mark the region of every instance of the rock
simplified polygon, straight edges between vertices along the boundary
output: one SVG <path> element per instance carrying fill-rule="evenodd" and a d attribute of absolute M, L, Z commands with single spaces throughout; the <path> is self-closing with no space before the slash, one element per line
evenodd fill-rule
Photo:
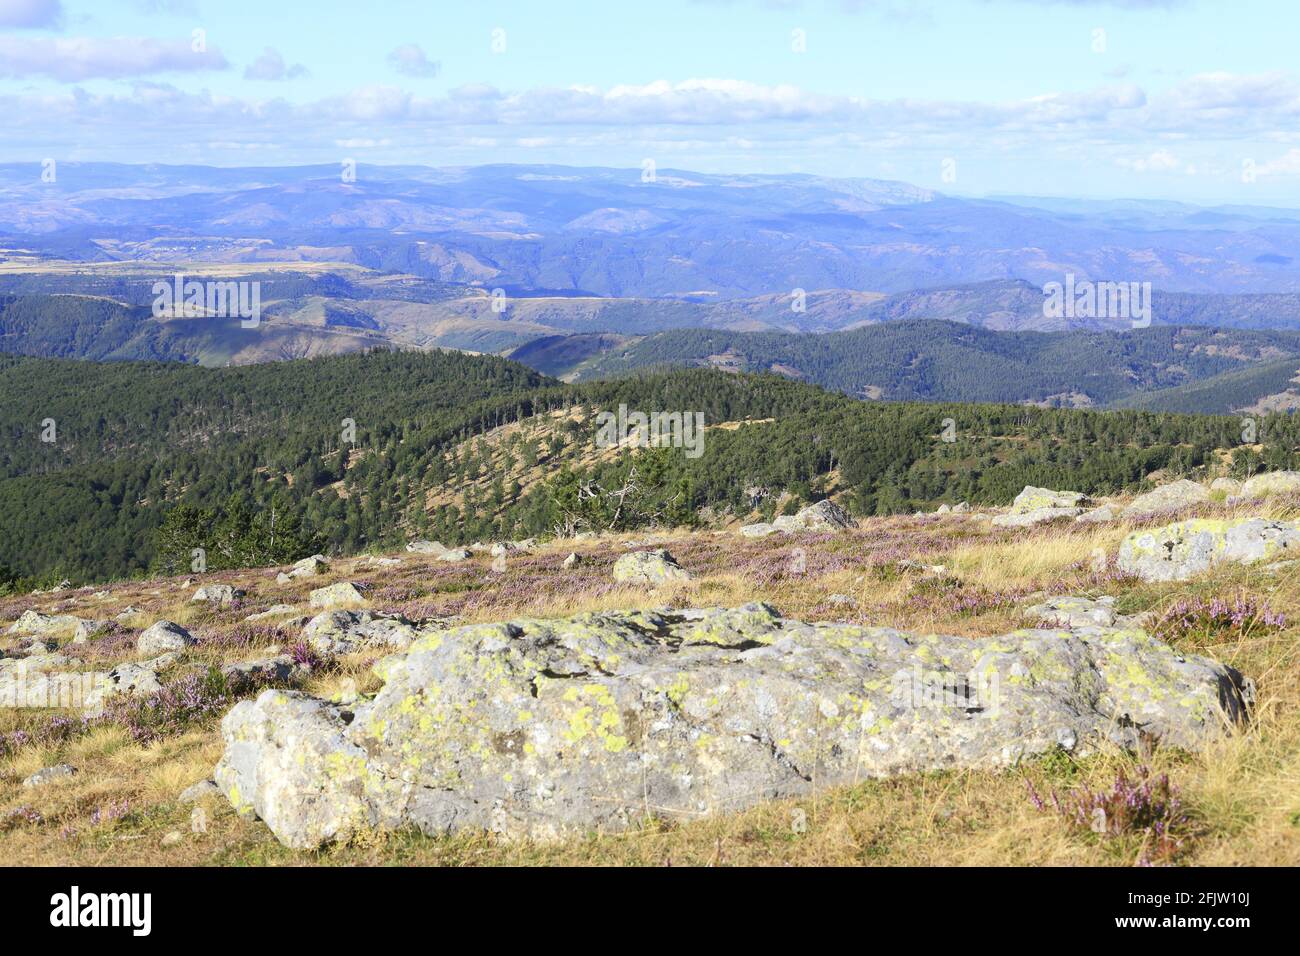
<path fill-rule="evenodd" d="M 193 784 L 178 795 L 178 802 L 182 804 L 189 804 L 198 802 L 208 798 L 220 796 L 221 791 L 213 781 L 205 779 Z"/>
<path fill-rule="evenodd" d="M 773 525 L 777 530 L 789 532 L 810 531 L 820 532 L 845 530 L 856 526 L 856 522 L 841 508 L 828 499 L 824 499 L 799 511 L 795 516 L 780 516 L 774 520 Z"/>
<path fill-rule="evenodd" d="M 1181 509 L 1208 502 L 1210 497 L 1209 491 L 1198 483 L 1184 479 L 1157 487 L 1151 491 L 1138 496 L 1122 511 L 1121 516 L 1126 519 L 1138 518 Z"/>
<path fill-rule="evenodd" d="M 309 603 L 311 607 L 325 609 L 362 605 L 368 603 L 359 588 L 351 582 L 340 582 L 311 591 L 309 597 Z"/>
<path fill-rule="evenodd" d="M 297 609 L 294 605 L 276 604 L 264 611 L 249 615 L 244 618 L 245 621 L 259 621 L 271 618 L 297 614 Z"/>
<path fill-rule="evenodd" d="M 566 569 L 570 569 L 577 566 L 581 561 L 581 559 L 577 553 L 570 552 L 565 558 L 562 563 L 562 567 Z"/>
<path fill-rule="evenodd" d="M 440 555 L 449 550 L 437 541 L 418 540 L 407 543 L 406 550 L 411 553 Z"/>
<path fill-rule="evenodd" d="M 492 557 L 501 557 L 516 553 L 525 551 L 526 549 L 516 542 L 497 542 L 492 544 L 489 550 Z"/>
<path fill-rule="evenodd" d="M 143 657 L 153 657 L 163 653 L 181 651 L 197 642 L 184 627 L 169 621 L 161 620 L 148 627 L 137 639 L 137 653 Z"/>
<path fill-rule="evenodd" d="M 466 549 L 455 549 L 446 551 L 437 557 L 437 561 L 456 562 L 467 560 L 471 557 L 471 552 Z"/>
<path fill-rule="evenodd" d="M 963 501 L 952 507 L 952 513 L 957 514 L 964 514 L 969 512 L 971 507 L 969 503 L 965 501 Z"/>
<path fill-rule="evenodd" d="M 30 775 L 22 781 L 22 786 L 28 788 L 40 786 L 55 782 L 67 781 L 78 773 L 77 767 L 64 763 L 43 768 Z"/>
<path fill-rule="evenodd" d="M 164 835 L 161 841 L 162 847 L 168 847 L 177 845 L 181 843 L 183 839 L 183 834 L 179 831 L 173 830 Z"/>
<path fill-rule="evenodd" d="M 323 555 L 316 554 L 295 562 L 289 576 L 307 576 L 325 574 L 329 569 L 329 564 Z"/>
<path fill-rule="evenodd" d="M 1191 519 L 1154 529 L 1132 532 L 1121 544 L 1117 564 L 1120 570 L 1137 575 L 1147 581 L 1182 581 L 1224 562 L 1251 563 L 1265 559 L 1279 560 L 1300 553 L 1300 522 L 1252 518 L 1237 519 Z"/>
<path fill-rule="evenodd" d="M 204 601 L 221 606 L 229 605 L 236 599 L 244 596 L 245 592 L 234 588 L 230 585 L 210 584 L 199 588 L 192 597 L 191 601 Z"/>
<path fill-rule="evenodd" d="M 82 623 L 82 619 L 72 615 L 49 615 L 30 609 L 22 614 L 8 630 L 9 634 L 48 634 L 73 633 Z"/>
<path fill-rule="evenodd" d="M 997 515 L 992 518 L 991 524 L 996 527 L 1025 527 L 1065 518 L 1075 518 L 1081 515 L 1084 509 L 1077 507 L 1046 507 L 1034 510 Z"/>
<path fill-rule="evenodd" d="M 277 656 L 224 665 L 221 669 L 229 694 L 241 694 L 257 687 L 263 687 L 273 684 L 287 684 L 296 683 L 306 676 L 307 669 L 299 667 L 289 655 Z"/>
<path fill-rule="evenodd" d="M 1242 486 L 1238 498 L 1249 499 L 1281 494 L 1300 493 L 1300 471 L 1277 471 L 1257 475 L 1245 481 Z"/>
<path fill-rule="evenodd" d="M 1118 615 L 1114 609 L 1114 598 L 1106 595 L 1096 599 L 1071 596 L 1057 596 L 1027 608 L 1025 613 L 1041 622 L 1042 626 L 1072 628 L 1090 626 L 1112 627 L 1118 624 L 1127 626 L 1130 622 Z"/>
<path fill-rule="evenodd" d="M 772 523 L 755 523 L 742 526 L 739 528 L 739 532 L 742 536 L 749 537 L 764 537 L 775 533 L 779 530 Z"/>
<path fill-rule="evenodd" d="M 400 559 L 378 556 L 369 556 L 364 563 L 370 566 L 385 568 L 401 566 L 402 562 Z"/>
<path fill-rule="evenodd" d="M 141 613 L 140 609 L 130 605 L 114 617 L 114 620 L 121 623 L 132 617 Z"/>
<path fill-rule="evenodd" d="M 109 696 L 118 693 L 139 697 L 149 696 L 162 690 L 162 685 L 158 677 L 158 671 L 171 661 L 165 656 L 142 663 L 121 663 L 108 672 L 107 679 L 101 688 L 100 693 L 89 702 L 90 709 L 97 709 Z"/>
<path fill-rule="evenodd" d="M 84 643 L 93 638 L 113 630 L 115 626 L 115 621 L 102 620 L 80 620 L 73 634 L 72 642 L 77 644 Z"/>
<path fill-rule="evenodd" d="M 1167 746 L 1199 751 L 1220 739 L 1247 714 L 1254 686 L 1237 671 L 1206 657 L 1183 654 L 1139 630 L 1101 627 L 1026 630 L 984 639 L 910 634 L 888 628 L 786 620 L 761 604 L 726 610 L 589 614 L 566 620 L 478 624 L 429 634 L 374 667 L 383 685 L 375 696 L 345 707 L 298 692 L 274 690 L 237 704 L 221 723 L 225 748 L 213 778 L 238 812 L 260 817 L 285 846 L 310 849 L 370 828 L 414 827 L 430 835 L 462 830 L 541 838 L 634 826 L 649 809 L 664 819 L 690 819 L 901 773 L 1005 767 L 1064 747 L 1082 756 L 1114 745 L 1135 749 L 1146 731 Z"/>
<path fill-rule="evenodd" d="M 1087 496 L 1079 492 L 1067 491 L 1058 491 L 1026 485 L 1013 501 L 1009 512 L 1016 514 L 1025 514 L 1045 509 L 1065 509 L 1082 508 L 1087 502 Z"/>
<path fill-rule="evenodd" d="M 1210 485 L 1211 492 L 1224 492 L 1229 497 L 1239 496 L 1242 488 L 1242 482 L 1236 479 L 1225 477 L 1220 477 L 1213 480 Z"/>
<path fill-rule="evenodd" d="M 840 593 L 836 593 L 829 596 L 827 600 L 830 605 L 837 607 L 848 607 L 855 606 L 857 602 L 849 595 Z"/>
<path fill-rule="evenodd" d="M 652 551 L 639 551 L 619 556 L 613 567 L 613 577 L 616 582 L 625 583 L 658 585 L 674 581 L 690 581 L 691 575 L 678 564 L 675 558 L 664 548 Z"/>
<path fill-rule="evenodd" d="M 1079 515 L 1075 519 L 1076 522 L 1085 523 L 1103 523 L 1112 521 L 1117 518 L 1117 514 L 1113 507 L 1109 505 L 1104 505 Z"/>
<path fill-rule="evenodd" d="M 369 649 L 398 649 L 406 647 L 416 639 L 421 628 L 442 626 L 445 622 L 435 618 L 417 625 L 400 615 L 390 615 L 361 611 L 338 610 L 318 615 L 305 626 L 302 636 L 304 641 L 318 653 L 328 656 L 347 654 Z"/>

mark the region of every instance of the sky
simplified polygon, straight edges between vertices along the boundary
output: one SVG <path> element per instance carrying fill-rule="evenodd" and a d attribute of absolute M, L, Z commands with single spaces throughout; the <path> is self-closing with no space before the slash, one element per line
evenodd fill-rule
<path fill-rule="evenodd" d="M 805 173 L 900 180 L 949 194 L 1067 196 L 1300 206 L 1300 2 L 1289 0 L 499 0 L 0 0 L 0 162 L 85 161 L 192 163 L 239 166 L 340 162 L 453 165 L 511 162 L 637 168 L 650 158 L 658 167 L 714 172 Z"/>

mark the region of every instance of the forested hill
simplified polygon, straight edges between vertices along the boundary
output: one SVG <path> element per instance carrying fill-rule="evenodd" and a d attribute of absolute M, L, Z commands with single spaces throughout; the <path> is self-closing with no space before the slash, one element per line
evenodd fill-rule
<path fill-rule="evenodd" d="M 1004 332 L 944 321 L 908 320 L 821 335 L 687 330 L 663 332 L 618 345 L 577 367 L 575 377 L 579 381 L 614 376 L 645 368 L 713 366 L 735 371 L 774 371 L 857 397 L 902 400 L 1001 402 L 1036 402 L 1066 406 L 1105 406 L 1133 395 L 1181 386 L 1258 362 L 1300 354 L 1300 333 L 1161 326 L 1117 332 Z"/>
<path fill-rule="evenodd" d="M 212 369 L 164 363 L 110 363 L 0 357 L 0 560 L 21 575 L 65 575 L 78 582 L 128 575 L 157 564 L 157 528 L 182 505 L 255 522 L 273 512 L 325 551 L 350 553 L 425 535 L 451 543 L 545 534 L 562 521 L 572 527 L 633 527 L 655 521 L 683 524 L 771 513 L 784 491 L 805 503 L 831 492 L 858 514 L 889 514 L 948 501 L 1006 502 L 1026 483 L 1104 493 L 1138 485 L 1152 471 L 1194 472 L 1223 449 L 1233 451 L 1237 470 L 1296 466 L 1297 424 L 1286 415 L 1261 418 L 1259 447 L 1241 449 L 1238 420 L 1131 411 L 1102 413 L 997 405 L 864 403 L 780 376 L 683 370 L 568 386 L 499 357 L 380 352 L 250 367 Z M 594 454 L 595 413 L 622 404 L 634 410 L 700 412 L 708 425 L 750 422 L 742 427 L 710 428 L 698 459 L 670 447 L 625 454 Z M 635 493 L 617 513 L 596 490 L 625 488 L 636 466 Z"/>

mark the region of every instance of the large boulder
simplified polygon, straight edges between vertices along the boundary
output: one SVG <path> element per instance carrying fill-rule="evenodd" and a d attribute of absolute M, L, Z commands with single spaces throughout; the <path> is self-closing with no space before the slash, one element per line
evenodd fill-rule
<path fill-rule="evenodd" d="M 411 553 L 440 555 L 449 550 L 439 542 L 426 540 L 417 540 L 407 543 L 406 550 Z"/>
<path fill-rule="evenodd" d="M 196 643 L 190 632 L 180 625 L 166 620 L 161 620 L 152 625 L 139 635 L 136 645 L 137 653 L 142 657 L 155 657 L 161 654 L 181 651 Z"/>
<path fill-rule="evenodd" d="M 231 604 L 238 598 L 244 596 L 245 592 L 237 589 L 230 585 L 218 584 L 211 584 L 200 587 L 194 594 L 191 601 L 206 602 L 220 606 L 225 606 Z"/>
<path fill-rule="evenodd" d="M 310 849 L 369 828 L 413 826 L 430 835 L 463 830 L 541 837 L 631 826 L 649 814 L 684 820 L 875 777 L 935 770 L 1004 767 L 1060 748 L 1081 755 L 1106 746 L 1136 747 L 1144 731 L 1170 746 L 1196 750 L 1220 738 L 1245 716 L 1254 686 L 1237 672 L 1209 658 L 1184 654 L 1134 628 L 1033 629 L 983 638 L 909 634 L 888 628 L 785 620 L 764 604 L 726 610 L 589 614 L 566 620 L 478 624 L 430 633 L 374 667 L 383 686 L 374 697 L 346 707 L 297 692 L 274 690 L 236 705 L 221 723 L 225 749 L 214 775 L 222 791 L 239 813 L 259 816 L 286 846 Z"/>
<path fill-rule="evenodd" d="M 1210 501 L 1210 492 L 1199 483 L 1185 479 L 1160 486 L 1151 491 L 1138 496 L 1122 511 L 1121 517 L 1127 519 L 1139 518 L 1182 509 Z"/>
<path fill-rule="evenodd" d="M 1264 559 L 1293 557 L 1300 553 L 1300 521 L 1285 521 L 1260 518 L 1237 519 L 1191 519 L 1158 528 L 1133 532 L 1121 543 L 1117 563 L 1119 569 L 1138 576 L 1147 581 L 1181 581 L 1203 572 L 1218 564 L 1229 562 L 1250 564 Z"/>
<path fill-rule="evenodd" d="M 418 626 L 400 615 L 389 615 L 364 611 L 335 610 L 318 615 L 305 626 L 302 635 L 304 642 L 319 654 L 330 656 L 375 649 L 399 649 L 408 646 L 418 635 Z"/>
<path fill-rule="evenodd" d="M 340 582 L 310 591 L 309 603 L 312 608 L 327 609 L 353 607 L 365 605 L 367 601 L 359 588 L 351 582 Z"/>
<path fill-rule="evenodd" d="M 1014 514 L 1024 514 L 1046 509 L 1061 509 L 1082 508 L 1087 502 L 1087 496 L 1082 493 L 1070 491 L 1058 491 L 1026 485 L 1013 501 L 1009 511 Z"/>
<path fill-rule="evenodd" d="M 613 577 L 616 582 L 624 583 L 657 585 L 677 581 L 685 581 L 690 579 L 691 575 L 677 563 L 676 559 L 664 548 L 652 551 L 638 551 L 623 555 L 617 559 L 613 567 Z"/>
<path fill-rule="evenodd" d="M 1281 494 L 1300 493 L 1300 471 L 1277 471 L 1257 475 L 1245 481 L 1237 497 L 1247 499 L 1264 497 Z"/>
<path fill-rule="evenodd" d="M 72 615 L 49 615 L 30 609 L 22 614 L 9 629 L 9 634 L 27 634 L 54 635 L 66 633 L 73 634 L 82 623 L 82 619 Z"/>
<path fill-rule="evenodd" d="M 809 531 L 818 532 L 835 532 L 855 527 L 856 523 L 843 509 L 827 498 L 801 510 L 792 516 L 786 515 L 777 517 L 771 524 L 778 531 L 793 532 Z"/>

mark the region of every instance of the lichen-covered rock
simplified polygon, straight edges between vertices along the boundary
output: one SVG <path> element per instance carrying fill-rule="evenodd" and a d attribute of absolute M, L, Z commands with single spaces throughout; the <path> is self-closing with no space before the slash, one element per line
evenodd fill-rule
<path fill-rule="evenodd" d="M 1014 514 L 1025 514 L 1046 509 L 1063 509 L 1080 508 L 1087 503 L 1087 496 L 1079 492 L 1067 491 L 1058 491 L 1026 485 L 1013 501 L 1009 511 Z"/>
<path fill-rule="evenodd" d="M 1115 520 L 1117 516 L 1116 510 L 1109 505 L 1103 505 L 1079 515 L 1075 518 L 1075 522 L 1086 523 L 1103 523 Z"/>
<path fill-rule="evenodd" d="M 744 525 L 739 528 L 739 532 L 742 536 L 749 537 L 765 537 L 774 533 L 777 533 L 778 529 L 771 523 L 762 522 L 752 524 Z"/>
<path fill-rule="evenodd" d="M 411 553 L 440 555 L 449 550 L 439 542 L 426 540 L 418 540 L 407 543 L 406 550 Z"/>
<path fill-rule="evenodd" d="M 164 653 L 181 651 L 197 642 L 183 626 L 163 619 L 148 628 L 137 639 L 137 653 L 143 657 L 154 657 Z"/>
<path fill-rule="evenodd" d="M 218 584 L 211 584 L 200 587 L 191 598 L 192 601 L 203 601 L 222 606 L 229 605 L 237 598 L 244 596 L 244 591 L 236 589 L 230 585 Z"/>
<path fill-rule="evenodd" d="M 1075 518 L 1083 514 L 1084 509 L 1077 507 L 1045 507 L 1028 511 L 1014 512 L 993 516 L 991 524 L 996 527 L 1025 527 L 1065 518 Z"/>
<path fill-rule="evenodd" d="M 1237 519 L 1191 519 L 1155 529 L 1132 532 L 1121 544 L 1116 565 L 1122 570 L 1136 575 L 1147 581 L 1182 581 L 1224 562 L 1251 563 L 1265 559 L 1275 560 L 1300 554 L 1300 522 L 1253 518 Z"/>
<path fill-rule="evenodd" d="M 690 574 L 678 564 L 675 558 L 665 548 L 652 551 L 638 551 L 623 555 L 616 560 L 612 571 L 614 580 L 620 583 L 645 584 L 657 585 L 677 581 L 690 580 Z"/>
<path fill-rule="evenodd" d="M 794 516 L 786 515 L 777 517 L 771 524 L 776 531 L 793 532 L 809 531 L 818 532 L 835 532 L 855 527 L 856 523 L 843 509 L 827 498 L 798 511 Z"/>
<path fill-rule="evenodd" d="M 1027 608 L 1026 613 L 1046 626 L 1071 628 L 1090 626 L 1112 627 L 1116 625 L 1129 626 L 1132 621 L 1119 615 L 1114 608 L 1115 598 L 1105 595 L 1096 599 L 1077 596 L 1055 596 Z"/>
<path fill-rule="evenodd" d="M 334 584 L 311 591 L 309 597 L 310 606 L 314 608 L 327 609 L 362 606 L 367 603 L 366 599 L 359 588 L 351 582 L 339 582 Z"/>
<path fill-rule="evenodd" d="M 287 654 L 224 665 L 221 669 L 221 674 L 225 679 L 228 692 L 235 694 L 241 694 L 258 687 L 264 687 L 272 684 L 285 685 L 297 683 L 306 677 L 309 672 L 307 668 L 301 667 L 288 655 Z"/>
<path fill-rule="evenodd" d="M 84 643 L 94 638 L 111 631 L 115 628 L 115 623 L 109 620 L 101 619 L 94 620 L 80 620 L 73 633 L 72 642 L 77 644 Z"/>
<path fill-rule="evenodd" d="M 26 777 L 22 782 L 22 786 L 26 788 L 38 787 L 49 783 L 66 781 L 75 776 L 78 772 L 77 768 L 67 763 L 62 763 L 45 767 Z"/>
<path fill-rule="evenodd" d="M 1127 519 L 1138 518 L 1178 510 L 1207 502 L 1210 497 L 1209 491 L 1199 483 L 1183 479 L 1160 486 L 1135 498 L 1121 513 L 1122 517 Z"/>
<path fill-rule="evenodd" d="M 298 610 L 294 605 L 276 604 L 264 611 L 248 615 L 243 619 L 246 621 L 259 621 L 296 614 Z"/>
<path fill-rule="evenodd" d="M 30 609 L 22 614 L 9 629 L 9 634 L 50 634 L 73 633 L 82 623 L 82 619 L 72 615 L 49 615 Z"/>
<path fill-rule="evenodd" d="M 389 615 L 364 611 L 337 610 L 318 615 L 305 625 L 302 636 L 304 641 L 318 653 L 328 656 L 347 654 L 368 649 L 399 649 L 407 646 L 418 637 L 418 626 L 400 615 Z M 435 621 L 420 624 L 421 627 L 445 623 Z"/>
<path fill-rule="evenodd" d="M 1197 749 L 1224 735 L 1245 715 L 1254 687 L 1234 670 L 1210 659 L 1181 653 L 1135 628 L 1032 629 L 989 638 L 916 635 L 882 627 L 791 621 L 758 604 L 726 610 L 589 614 L 558 621 L 524 620 L 430 632 L 374 667 L 383 685 L 375 696 L 345 707 L 292 691 L 269 691 L 235 706 L 221 723 L 225 749 L 214 778 L 237 811 L 258 816 L 290 847 L 311 848 L 370 827 L 414 826 L 431 835 L 462 829 L 541 837 L 626 826 L 648 815 L 688 819 L 875 777 L 940 769 L 1003 767 L 1060 747 L 1083 755 L 1104 741 L 1133 748 L 1145 733 L 1170 746 Z"/>
<path fill-rule="evenodd" d="M 1244 482 L 1238 496 L 1243 499 L 1259 498 L 1277 494 L 1300 493 L 1300 471 L 1275 471 L 1254 476 Z"/>
<path fill-rule="evenodd" d="M 178 802 L 184 804 L 196 803 L 212 797 L 221 796 L 221 791 L 213 781 L 204 779 L 188 787 L 178 795 Z"/>
<path fill-rule="evenodd" d="M 471 557 L 471 552 L 467 549 L 459 549 L 447 550 L 438 555 L 437 560 L 447 562 L 458 562 L 466 560 Z"/>

